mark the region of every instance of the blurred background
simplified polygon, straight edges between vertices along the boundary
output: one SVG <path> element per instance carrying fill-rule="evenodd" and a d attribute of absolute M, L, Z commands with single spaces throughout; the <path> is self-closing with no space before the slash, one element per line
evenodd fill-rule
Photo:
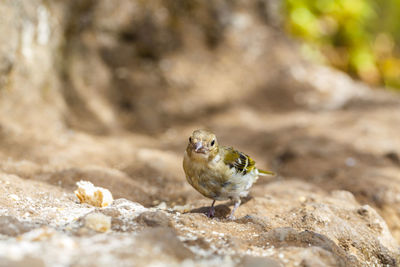
<path fill-rule="evenodd" d="M 265 111 L 288 109 L 298 106 L 308 106 L 316 109 L 340 107 L 355 91 L 346 83 L 352 80 L 329 69 L 333 66 L 354 78 L 374 87 L 397 90 L 400 86 L 399 35 L 399 19 L 400 6 L 397 0 L 376 1 L 372 0 L 342 1 L 338 0 L 302 1 L 257 0 L 251 1 L 217 1 L 205 4 L 201 1 L 134 1 L 120 0 L 117 5 L 102 1 L 35 1 L 29 4 L 18 1 L 5 1 L 0 7 L 2 12 L 0 58 L 1 111 L 6 113 L 10 124 L 21 125 L 42 129 L 54 129 L 53 125 L 103 134 L 123 130 L 154 134 L 168 130 L 172 125 L 193 121 L 193 118 L 206 120 L 205 116 L 223 108 L 239 106 L 257 107 Z M 310 87 L 323 88 L 323 94 L 306 95 Z M 322 66 L 315 71 L 311 61 Z"/>
<path fill-rule="evenodd" d="M 333 66 L 372 85 L 382 85 L 396 90 L 400 89 L 399 60 L 400 23 L 399 18 L 400 13 L 400 2 L 396 0 L 386 0 L 382 1 L 372 0 L 357 0 L 353 1 L 331 0 L 312 1 L 306 0 L 287 0 L 284 5 L 285 19 L 285 30 L 305 41 L 302 48 L 303 53 L 310 58 Z"/>

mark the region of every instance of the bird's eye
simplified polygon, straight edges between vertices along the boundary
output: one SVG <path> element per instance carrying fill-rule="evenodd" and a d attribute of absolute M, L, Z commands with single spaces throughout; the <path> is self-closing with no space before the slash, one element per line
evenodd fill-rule
<path fill-rule="evenodd" d="M 215 142 L 215 140 L 212 140 L 211 142 L 211 146 L 214 146 Z"/>
<path fill-rule="evenodd" d="M 191 143 L 192 142 L 192 138 L 190 136 L 189 138 L 189 142 Z"/>

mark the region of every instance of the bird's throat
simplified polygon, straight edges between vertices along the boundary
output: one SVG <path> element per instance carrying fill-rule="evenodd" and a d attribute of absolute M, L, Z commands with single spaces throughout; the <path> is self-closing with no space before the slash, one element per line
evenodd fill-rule
<path fill-rule="evenodd" d="M 199 162 L 205 162 L 209 160 L 209 155 L 206 153 L 199 153 L 194 151 L 190 151 L 190 153 L 188 153 L 188 154 L 191 159 L 191 160 Z"/>

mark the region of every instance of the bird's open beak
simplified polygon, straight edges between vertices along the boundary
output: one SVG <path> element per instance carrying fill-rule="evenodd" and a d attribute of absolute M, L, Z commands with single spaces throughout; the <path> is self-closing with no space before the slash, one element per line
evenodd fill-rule
<path fill-rule="evenodd" d="M 200 153 L 198 152 L 202 152 L 203 146 L 202 142 L 198 142 L 194 144 L 195 152 Z"/>

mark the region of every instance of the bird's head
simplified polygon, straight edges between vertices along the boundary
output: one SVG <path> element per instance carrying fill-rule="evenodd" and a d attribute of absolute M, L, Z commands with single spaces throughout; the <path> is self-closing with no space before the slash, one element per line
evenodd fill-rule
<path fill-rule="evenodd" d="M 195 130 L 189 138 L 189 142 L 187 148 L 187 152 L 191 157 L 207 159 L 212 158 L 218 153 L 218 145 L 217 140 L 215 134 L 212 133 L 206 130 Z"/>

